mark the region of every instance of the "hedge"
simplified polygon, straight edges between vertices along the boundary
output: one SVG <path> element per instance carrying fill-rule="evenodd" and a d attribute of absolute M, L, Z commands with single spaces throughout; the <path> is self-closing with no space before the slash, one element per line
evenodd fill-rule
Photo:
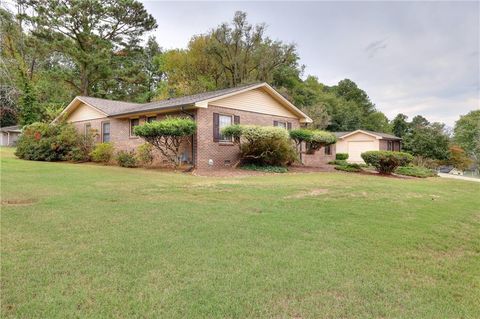
<path fill-rule="evenodd" d="M 362 159 L 364 160 L 366 164 L 374 167 L 379 173 L 384 174 L 390 174 L 395 171 L 396 168 L 400 166 L 405 166 L 409 164 L 413 160 L 413 156 L 410 154 L 402 152 L 390 151 L 369 151 L 361 154 Z"/>

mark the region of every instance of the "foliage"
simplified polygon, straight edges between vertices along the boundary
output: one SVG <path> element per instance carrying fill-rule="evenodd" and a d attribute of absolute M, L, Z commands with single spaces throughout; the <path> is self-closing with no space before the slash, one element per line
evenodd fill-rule
<path fill-rule="evenodd" d="M 256 126 L 242 125 L 233 125 L 226 128 L 221 132 L 227 136 L 235 137 L 234 141 L 240 145 L 241 157 L 244 164 L 268 165 L 273 166 L 285 166 L 293 163 L 296 159 L 296 153 L 289 138 L 288 132 L 284 129 L 277 127 Z"/>
<path fill-rule="evenodd" d="M 454 132 L 454 141 L 465 150 L 465 152 L 475 160 L 478 166 L 480 166 L 480 110 L 476 110 L 468 113 L 468 114 L 461 116 L 459 120 L 455 123 Z"/>
<path fill-rule="evenodd" d="M 296 142 L 297 148 L 302 143 L 306 143 L 307 153 L 312 155 L 316 151 L 325 146 L 333 144 L 336 142 L 336 136 L 329 132 L 317 130 L 300 129 L 296 129 L 289 132 L 291 138 Z"/>
<path fill-rule="evenodd" d="M 130 151 L 120 150 L 116 155 L 116 160 L 119 166 L 124 167 L 130 168 L 137 167 L 137 160 L 135 151 Z"/>
<path fill-rule="evenodd" d="M 41 161 L 51 161 L 74 160 L 78 157 L 79 148 L 82 137 L 78 133 L 76 129 L 71 124 L 61 123 L 57 124 L 33 123 L 24 127 L 22 135 L 20 135 L 15 153 L 16 156 L 22 159 Z"/>
<path fill-rule="evenodd" d="M 444 164 L 449 165 L 451 165 L 457 169 L 461 170 L 465 170 L 469 169 L 472 165 L 473 164 L 473 160 L 469 157 L 463 149 L 457 145 L 451 145 L 449 148 L 449 157 L 445 162 L 444 160 Z"/>
<path fill-rule="evenodd" d="M 412 122 L 410 131 L 404 136 L 403 143 L 403 150 L 416 156 L 420 156 L 433 159 L 442 160 L 448 159 L 449 153 L 448 147 L 449 145 L 449 137 L 445 131 L 444 124 L 436 123 L 431 124 L 422 117 L 417 115 Z"/>
<path fill-rule="evenodd" d="M 401 166 L 397 168 L 396 167 L 395 173 L 401 175 L 417 177 L 422 178 L 438 176 L 435 170 L 423 167 L 411 165 L 408 166 Z"/>
<path fill-rule="evenodd" d="M 181 162 L 181 158 L 180 153 L 182 144 L 186 144 L 190 143 L 189 137 L 193 135 L 196 131 L 196 122 L 190 118 L 174 117 L 166 117 L 164 120 L 151 122 L 135 127 L 135 134 L 141 137 L 146 141 L 155 147 L 176 167 L 180 166 Z"/>
<path fill-rule="evenodd" d="M 347 153 L 336 153 L 336 160 L 347 160 L 349 158 L 349 154 Z"/>
<path fill-rule="evenodd" d="M 407 153 L 402 152 L 388 151 L 368 151 L 361 154 L 362 159 L 364 160 L 366 164 L 374 167 L 379 173 L 384 174 L 390 174 L 395 171 L 396 168 L 400 166 L 404 166 L 408 164 L 413 160 L 413 156 Z"/>
<path fill-rule="evenodd" d="M 5 85 L 0 85 L 0 127 L 12 126 L 17 124 L 19 115 L 18 96 L 18 91 L 14 87 Z"/>
<path fill-rule="evenodd" d="M 407 122 L 407 118 L 409 118 L 405 115 L 400 113 L 393 119 L 392 124 L 392 131 L 394 135 L 401 138 L 405 136 L 408 133 L 409 129 L 409 123 Z"/>
<path fill-rule="evenodd" d="M 96 144 L 93 150 L 90 154 L 92 161 L 106 164 L 110 162 L 113 157 L 114 153 L 114 145 L 111 143 L 98 143 L 100 144 Z"/>
<path fill-rule="evenodd" d="M 341 160 L 338 159 L 328 162 L 328 164 L 333 165 L 346 165 L 349 163 L 345 160 Z"/>
<path fill-rule="evenodd" d="M 412 165 L 432 169 L 437 169 L 440 165 L 441 164 L 440 161 L 420 156 L 414 156 L 414 158 L 411 163 Z"/>
<path fill-rule="evenodd" d="M 65 79 L 78 94 L 89 95 L 100 82 L 111 77 L 115 70 L 112 66 L 113 57 L 117 54 L 122 54 L 122 50 L 128 50 L 138 42 L 143 32 L 153 30 L 156 26 L 155 19 L 144 9 L 143 4 L 134 0 L 123 0 L 119 3 L 115 1 L 63 1 L 59 0 L 47 1 L 26 0 L 21 3 L 29 12 L 22 17 L 36 28 L 32 31 L 36 37 L 44 41 L 54 50 L 61 53 L 68 61 L 70 66 L 64 70 Z"/>
<path fill-rule="evenodd" d="M 259 165 L 251 164 L 247 164 L 240 167 L 245 170 L 259 171 L 269 173 L 287 173 L 288 171 L 289 170 L 285 167 L 281 166 Z"/>
<path fill-rule="evenodd" d="M 137 148 L 137 156 L 138 160 L 142 165 L 146 166 L 151 165 L 154 159 L 153 149 L 153 145 L 149 143 L 144 143 Z"/>
<path fill-rule="evenodd" d="M 353 164 L 347 163 L 348 164 L 339 165 L 335 166 L 336 171 L 337 170 L 349 172 L 361 172 L 362 170 L 361 166 L 357 164 Z"/>

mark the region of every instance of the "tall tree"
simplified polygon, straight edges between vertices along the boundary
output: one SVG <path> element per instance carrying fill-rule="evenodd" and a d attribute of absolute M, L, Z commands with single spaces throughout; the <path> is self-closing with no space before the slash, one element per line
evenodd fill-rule
<path fill-rule="evenodd" d="M 393 119 L 392 124 L 392 130 L 394 135 L 398 137 L 402 137 L 406 135 L 408 133 L 409 129 L 409 123 L 407 122 L 408 116 L 405 115 L 400 113 Z"/>
<path fill-rule="evenodd" d="M 367 114 L 375 111 L 375 106 L 370 100 L 366 92 L 358 87 L 356 83 L 349 79 L 345 79 L 340 81 L 337 85 L 333 87 L 334 92 L 340 97 L 344 98 L 346 101 L 350 101 L 354 102 Z"/>
<path fill-rule="evenodd" d="M 439 160 L 446 160 L 449 156 L 449 144 L 450 140 L 445 131 L 445 125 L 437 122 L 425 125 L 418 124 L 428 122 L 424 117 L 418 117 L 415 125 L 411 129 L 409 133 L 404 136 L 403 143 L 403 149 L 408 152 L 414 155 Z"/>
<path fill-rule="evenodd" d="M 461 116 L 459 120 L 455 122 L 454 133 L 454 141 L 465 150 L 468 155 L 472 156 L 476 162 L 480 167 L 480 110 L 476 110 L 468 113 L 468 114 Z"/>
<path fill-rule="evenodd" d="M 48 42 L 56 51 L 60 52 L 70 59 L 71 67 L 65 71 L 65 79 L 78 94 L 90 95 L 99 81 L 109 78 L 112 73 L 111 62 L 113 52 L 123 49 L 137 42 L 139 38 L 144 32 L 156 28 L 156 21 L 144 8 L 140 2 L 133 0 L 54 0 L 48 1 L 26 0 L 19 0 L 28 10 L 24 17 L 36 26 L 33 32 L 37 37 Z"/>

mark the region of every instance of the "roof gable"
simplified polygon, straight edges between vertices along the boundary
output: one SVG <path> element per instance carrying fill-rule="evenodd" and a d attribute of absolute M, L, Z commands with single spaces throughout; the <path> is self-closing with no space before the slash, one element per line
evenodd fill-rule
<path fill-rule="evenodd" d="M 358 130 L 347 132 L 335 132 L 335 134 L 338 138 L 342 139 L 355 134 L 360 133 L 366 134 L 376 138 L 377 139 L 389 139 L 400 140 L 402 139 L 398 137 L 390 134 L 365 130 L 358 129 Z"/>

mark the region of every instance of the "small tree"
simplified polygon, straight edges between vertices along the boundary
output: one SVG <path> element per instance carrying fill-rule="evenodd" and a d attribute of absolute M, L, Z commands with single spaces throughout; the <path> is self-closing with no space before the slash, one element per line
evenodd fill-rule
<path fill-rule="evenodd" d="M 319 150 L 322 147 L 336 143 L 336 139 L 335 135 L 329 132 L 318 130 L 296 129 L 289 132 L 291 138 L 296 144 L 297 151 L 300 155 L 300 159 L 302 160 L 302 153 L 301 146 L 304 142 L 306 146 L 306 154 L 312 154 Z"/>
<path fill-rule="evenodd" d="M 413 160 L 413 156 L 407 153 L 402 152 L 388 151 L 368 151 L 361 154 L 361 156 L 366 164 L 376 167 L 375 168 L 379 173 L 388 175 L 395 171 L 396 168 L 400 166 L 405 166 L 409 164 Z"/>
<path fill-rule="evenodd" d="M 182 144 L 185 143 L 189 144 L 190 142 L 189 137 L 195 133 L 196 129 L 196 125 L 195 121 L 189 118 L 172 117 L 168 117 L 163 120 L 151 122 L 135 127 L 135 134 L 141 137 L 160 151 L 176 168 L 180 166 L 181 162 L 181 158 L 180 153 Z"/>

